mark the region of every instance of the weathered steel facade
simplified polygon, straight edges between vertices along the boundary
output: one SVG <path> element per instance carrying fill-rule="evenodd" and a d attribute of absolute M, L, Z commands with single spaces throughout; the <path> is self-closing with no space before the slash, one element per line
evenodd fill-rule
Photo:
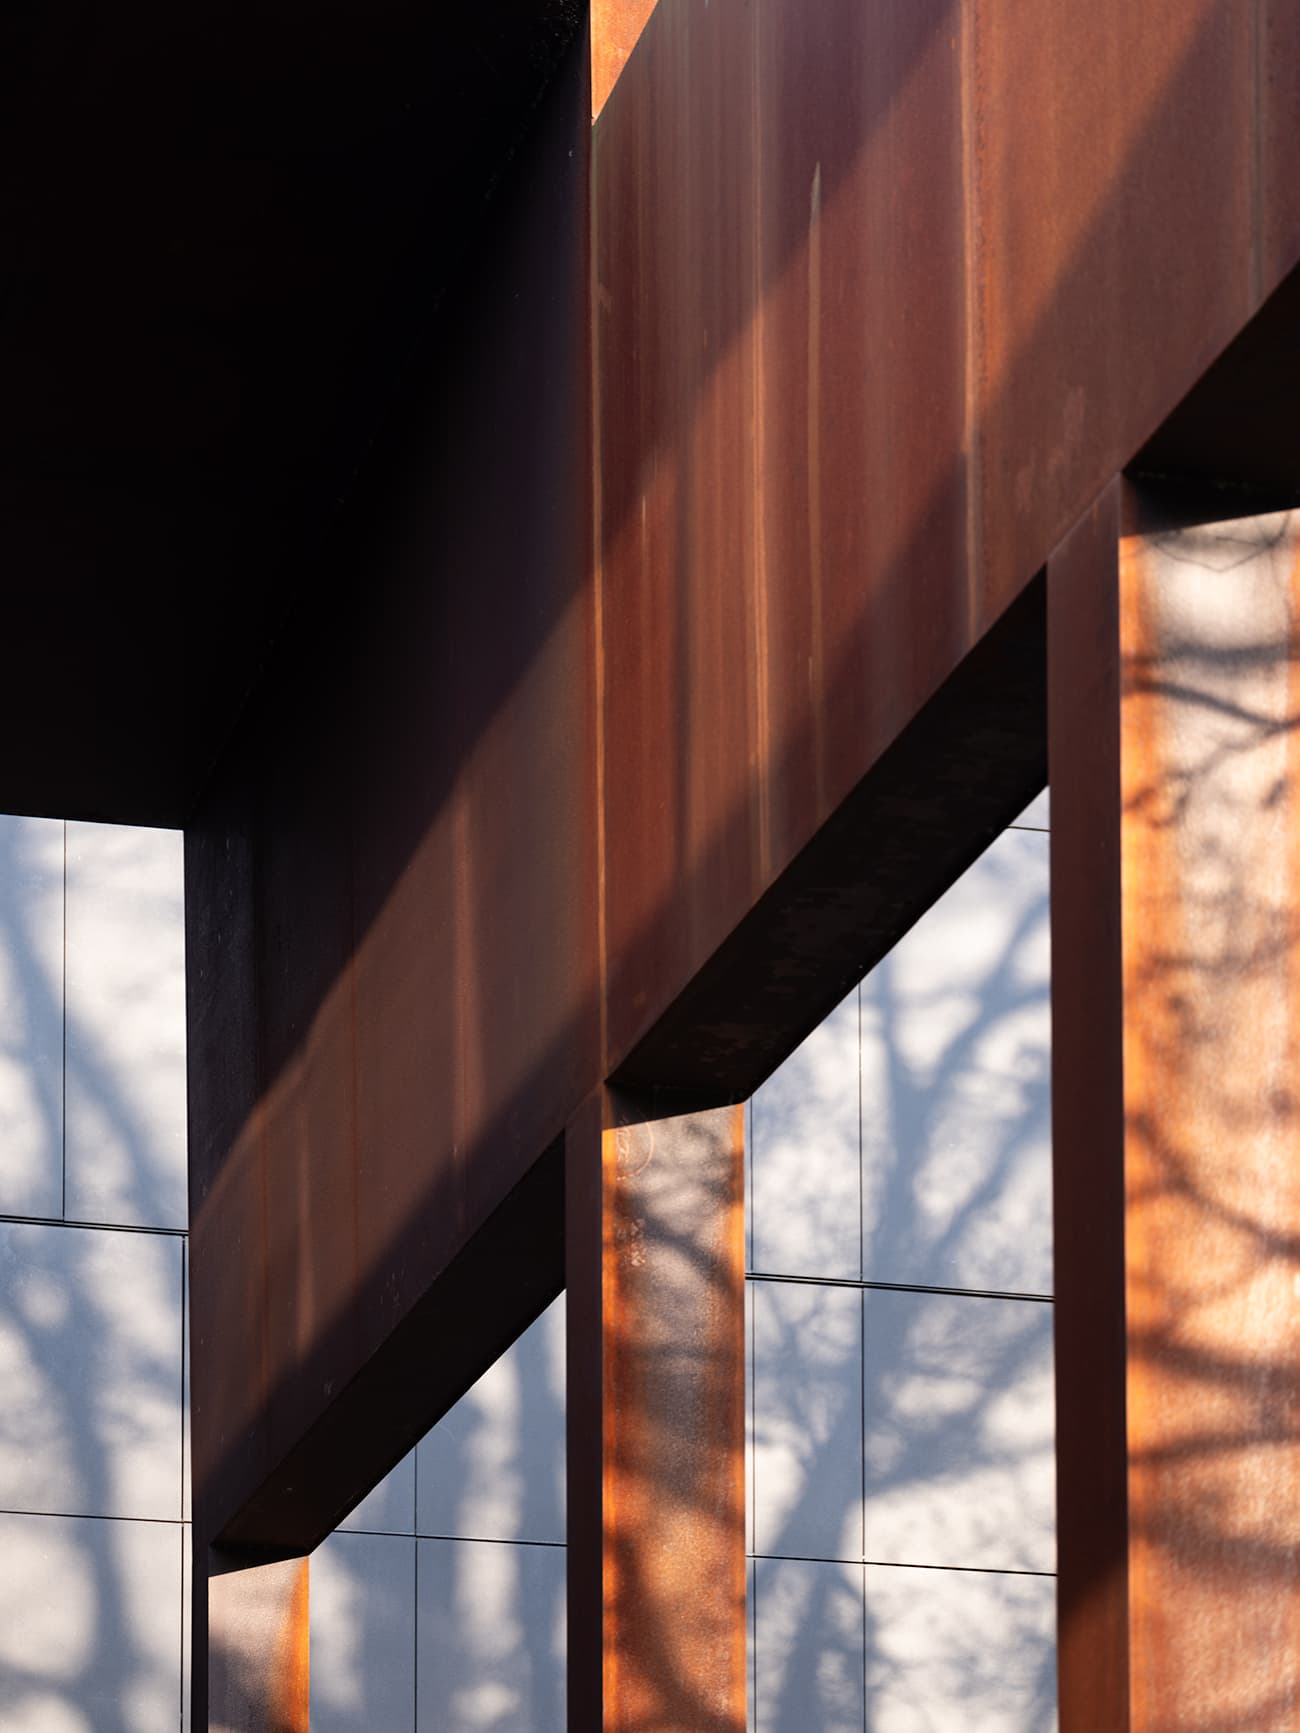
<path fill-rule="evenodd" d="M 193 207 L 161 248 L 171 184 L 130 181 L 135 252 L 93 302 L 61 392 L 18 370 L 6 478 L 10 550 L 60 592 L 98 598 L 64 714 L 31 750 L 12 754 L 0 804 L 187 825 L 197 1664 L 194 1724 L 297 1726 L 302 1682 L 265 1699 L 292 1705 L 263 1724 L 231 1700 L 221 1630 L 238 1626 L 238 1585 L 309 1551 L 567 1281 L 571 1302 L 571 1718 L 573 1728 L 739 1726 L 744 1719 L 735 1114 L 730 1112 L 1053 772 L 1063 1727 L 1288 1726 L 1295 1621 L 1278 1616 L 1246 1653 L 1239 1610 L 1294 1580 L 1298 1559 L 1287 1470 L 1259 1477 L 1267 1448 L 1294 1453 L 1291 1359 L 1270 1294 L 1231 1313 L 1244 1361 L 1264 1380 L 1226 1419 L 1239 1445 L 1206 1482 L 1167 1462 L 1200 1421 L 1221 1423 L 1211 1396 L 1179 1383 L 1169 1358 L 1187 1352 L 1178 1213 L 1152 1228 L 1142 1202 L 1144 1136 L 1189 1150 L 1189 1172 L 1227 1210 L 1198 1142 L 1257 1148 L 1257 1129 L 1206 1099 L 1213 1068 L 1246 1063 L 1233 1037 L 1195 1057 L 1142 1000 L 1145 946 L 1174 945 L 1147 903 L 1176 909 L 1193 890 L 1178 834 L 1151 829 L 1130 777 L 1159 804 L 1196 766 L 1168 741 L 1156 687 L 1128 705 L 1124 659 L 1184 654 L 1159 617 L 1134 601 L 1154 542 L 1139 507 L 1157 496 L 1168 535 L 1289 506 L 1300 494 L 1300 0 L 596 0 L 589 20 L 563 3 L 491 4 L 431 40 L 418 8 L 341 8 L 327 23 L 276 5 L 261 49 L 188 12 L 171 43 L 146 7 L 135 22 L 149 54 L 111 60 L 113 98 L 171 141 Z M 23 207 L 28 263 L 13 352 L 52 343 L 69 241 Z M 1270 1024 L 1259 1073 L 1280 1102 L 1294 1010 L 1285 937 L 1266 987 L 1219 990 L 1225 1023 Z M 1194 1561 L 1170 1564 L 1152 1536 L 1186 1539 L 1189 1507 L 1269 1489 L 1235 1547 L 1194 1538 Z M 1276 820 L 1240 827 L 1235 896 L 1294 858 L 1285 757 Z M 665 1180 L 635 1184 L 630 1149 L 649 1148 L 698 1193 L 692 1227 L 699 1284 L 682 1286 Z M 0 707 L 15 738 L 56 629 L 46 590 L 19 607 L 22 669 Z M 50 33 L 33 26 L 15 62 L 74 110 L 104 94 L 88 70 L 60 75 Z M 104 674 L 118 643 L 168 658 L 161 715 Z M 1295 1232 L 1281 1178 L 1259 1225 L 1273 1254 Z M 133 397 L 109 348 L 115 307 L 138 359 Z M 194 626 L 166 611 L 179 568 L 207 611 Z M 192 119 L 248 101 L 250 140 Z M 1283 680 L 1259 725 L 1280 737 L 1293 725 Z M 1266 620 L 1278 669 L 1289 666 L 1291 614 Z M 1286 875 L 1267 895 L 1280 934 L 1295 899 Z M 269 1628 L 302 1623 L 296 1576 Z M 708 1347 L 674 1371 L 672 1330 Z M 43 184 L 52 199 L 66 174 L 51 148 Z M 671 1490 L 660 1503 L 644 1487 L 654 1462 Z M 1214 1628 L 1191 1669 L 1190 1630 Z"/>

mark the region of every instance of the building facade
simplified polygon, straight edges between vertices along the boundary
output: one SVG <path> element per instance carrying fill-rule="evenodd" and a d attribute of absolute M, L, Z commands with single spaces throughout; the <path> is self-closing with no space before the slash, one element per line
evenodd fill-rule
<path fill-rule="evenodd" d="M 1046 799 L 1034 805 L 752 1098 L 746 1120 L 747 1514 L 750 1724 L 763 1733 L 915 1733 L 929 1727 L 1041 1733 L 1054 1725 L 1055 1673 Z M 188 1724 L 188 1487 L 184 1352 L 186 1247 L 182 877 L 179 838 L 171 832 L 9 817 L 0 826 L 4 849 L 3 1332 L 6 1395 L 0 1521 L 0 1718 L 11 1733 L 157 1733 Z M 312 1727 L 318 1733 L 379 1726 L 387 1733 L 559 1733 L 565 1723 L 564 1319 L 557 1301 L 321 1547 L 311 1563 Z"/>

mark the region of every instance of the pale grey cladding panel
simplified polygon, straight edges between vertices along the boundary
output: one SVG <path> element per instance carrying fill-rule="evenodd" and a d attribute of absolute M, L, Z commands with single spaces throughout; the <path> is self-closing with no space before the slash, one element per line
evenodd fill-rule
<path fill-rule="evenodd" d="M 310 1571 L 311 1693 L 310 1717 L 312 1733 L 353 1733 L 364 1726 L 388 1733 L 411 1733 L 415 1723 L 416 1647 L 416 1544 L 414 1538 L 386 1535 L 335 1533 L 312 1555 Z"/>
<path fill-rule="evenodd" d="M 182 1245 L 175 1236 L 0 1221 L 0 1497 L 0 1509 L 68 1514 L 180 1520 L 182 1504 Z"/>
<path fill-rule="evenodd" d="M 63 1210 L 63 1039 L 64 827 L 61 821 L 0 815 L 0 1213 L 58 1218 Z"/>
<path fill-rule="evenodd" d="M 866 1661 L 868 1726 L 876 1733 L 1049 1733 L 1056 1727 L 1055 1634 L 1056 1586 L 1054 1577 L 867 1566 L 866 1571 Z"/>
<path fill-rule="evenodd" d="M 802 1282 L 753 1282 L 753 1438 L 754 1546 L 757 1553 L 860 1560 L 862 1556 L 862 1297 L 860 1289 Z"/>
<path fill-rule="evenodd" d="M 752 1269 L 762 1272 L 857 1279 L 861 1273 L 860 1209 L 859 994 L 856 988 L 753 1095 L 750 1122 L 751 1150 Z"/>
<path fill-rule="evenodd" d="M 1044 788 L 1013 822 L 1013 828 L 1028 828 L 1046 831 L 1050 830 L 1050 788 Z"/>
<path fill-rule="evenodd" d="M 418 1529 L 423 1535 L 562 1543 L 565 1537 L 564 1301 L 560 1298 L 518 1339 L 417 1447 Z"/>
<path fill-rule="evenodd" d="M 1052 1308 L 1049 1302 L 869 1290 L 865 1297 L 865 1550 L 868 1561 L 1050 1572 L 1055 1568 Z"/>
<path fill-rule="evenodd" d="M 179 1721 L 181 1673 L 181 1528 L 175 1524 L 0 1514 L 0 1724 L 7 1733 L 174 1733 Z"/>
<path fill-rule="evenodd" d="M 754 1696 L 753 1719 L 755 1733 L 860 1733 L 870 1723 L 865 1719 L 863 1565 L 763 1558 L 755 1562 L 752 1675 Z"/>
<path fill-rule="evenodd" d="M 340 1532 L 379 1531 L 385 1533 L 413 1535 L 415 1531 L 416 1481 L 416 1452 L 412 1449 L 372 1490 L 340 1525 Z"/>
<path fill-rule="evenodd" d="M 864 1275 L 874 1281 L 1044 1294 L 1052 1292 L 1049 1037 L 1048 836 L 1031 830 L 1005 832 L 864 981 L 862 991 Z"/>
<path fill-rule="evenodd" d="M 546 1733 L 564 1733 L 565 1549 L 555 1546 L 420 1539 L 418 1545 L 418 1642 L 417 1733 Z"/>
<path fill-rule="evenodd" d="M 182 832 L 69 822 L 67 836 L 67 943 L 66 1212 L 69 1219 L 171 1228 L 184 1228 L 187 1218 L 183 862 Z"/>

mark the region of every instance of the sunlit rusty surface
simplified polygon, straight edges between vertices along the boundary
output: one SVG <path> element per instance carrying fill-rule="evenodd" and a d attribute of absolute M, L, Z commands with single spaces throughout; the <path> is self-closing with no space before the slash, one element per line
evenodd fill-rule
<path fill-rule="evenodd" d="M 1288 514 L 1129 534 L 1121 555 L 1123 878 L 1132 1664 L 1134 1726 L 1143 1728 L 1290 1728 L 1300 1717 L 1300 1329 L 1300 1096 L 1300 955 L 1296 905 L 1300 858 L 1297 726 L 1300 721 L 1300 519 Z"/>
<path fill-rule="evenodd" d="M 210 1576 L 208 1586 L 208 1733 L 309 1733 L 309 1561 L 305 1558 L 241 1568 L 221 1569 Z"/>
<path fill-rule="evenodd" d="M 590 1733 L 601 1727 L 627 1733 L 739 1733 L 745 1724 L 743 1107 L 648 1119 L 652 1104 L 609 1094 L 603 1115 L 590 1113 L 578 1124 L 569 1156 L 571 1190 L 589 1206 L 570 1215 L 570 1496 L 578 1519 L 570 1534 L 571 1621 L 576 1674 L 570 1685 L 571 1727 Z M 581 1616 L 594 1606 L 599 1582 L 599 1653 Z"/>
<path fill-rule="evenodd" d="M 594 0 L 590 20 L 591 42 L 591 101 L 593 118 L 599 115 L 633 51 L 658 0 Z"/>
<path fill-rule="evenodd" d="M 1292 0 L 1162 0 L 1150 7 L 1050 5 L 1032 21 L 1005 0 L 932 0 L 886 8 L 846 0 L 665 0 L 597 15 L 641 31 L 597 115 L 570 70 L 563 126 L 547 102 L 547 142 L 516 152 L 445 340 L 455 359 L 426 402 L 430 424 L 386 447 L 349 510 L 192 824 L 196 1497 L 217 1528 L 310 1545 L 413 1437 L 439 1292 L 582 1101 L 609 1079 L 663 1086 L 709 1020 L 708 1100 L 729 1100 L 806 1031 L 865 953 L 919 914 L 903 880 L 949 804 L 959 817 L 926 887 L 937 893 L 1032 789 L 1041 679 L 1000 713 L 987 697 L 927 710 L 1026 602 L 1051 547 L 1169 413 L 1292 260 L 1289 75 L 1264 50 L 1294 39 Z M 462 1343 L 482 1368 L 553 1276 L 559 1253 L 512 1230 L 513 1285 L 492 1284 L 491 1322 Z M 782 983 L 726 1022 L 727 967 L 748 947 L 737 976 Z M 922 715 L 940 714 L 964 757 L 927 738 L 898 753 Z M 359 1390 L 383 1384 L 374 1432 L 361 1426 Z M 995 764 L 979 801 L 956 792 Z M 1037 616 L 1015 641 L 1042 648 Z"/>
<path fill-rule="evenodd" d="M 1286 61 L 1263 54 L 1253 0 L 1164 0 L 1156 5 L 1050 6 L 1030 20 L 1015 0 L 922 0 L 912 7 L 660 0 L 594 125 L 592 215 L 597 548 L 603 619 L 608 1059 L 614 1071 L 749 908 L 874 765 L 890 742 L 1260 303 L 1292 261 L 1288 141 L 1295 123 Z M 1275 6 L 1266 38 L 1286 48 L 1291 15 Z"/>
<path fill-rule="evenodd" d="M 1052 559 L 1050 575 L 1054 1035 L 1061 1733 L 1130 1727 L 1137 1733 L 1289 1729 L 1300 1719 L 1300 1333 L 1300 1140 L 1294 1083 L 1300 1022 L 1300 970 L 1295 913 L 1300 834 L 1296 788 L 1297 663 L 1300 658 L 1300 518 L 1289 514 L 1221 521 L 1223 497 L 1113 486 Z"/>

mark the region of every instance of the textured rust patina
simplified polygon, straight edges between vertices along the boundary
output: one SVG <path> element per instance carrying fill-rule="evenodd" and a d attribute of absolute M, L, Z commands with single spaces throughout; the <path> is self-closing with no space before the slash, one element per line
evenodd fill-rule
<path fill-rule="evenodd" d="M 565 1279 L 565 1135 L 611 1084 L 643 1103 L 668 1090 L 702 1114 L 742 1098 L 1042 784 L 1045 564 L 1055 565 L 1053 750 L 1097 833 L 1058 802 L 1062 957 L 1090 1014 L 1060 1013 L 1080 1070 L 1058 1080 L 1058 1196 L 1063 1374 L 1062 1513 L 1063 1717 L 1090 1733 L 1163 1696 L 1172 1726 L 1236 1714 L 1235 1678 L 1290 1680 L 1276 1609 L 1290 1607 L 1289 1537 L 1254 1530 L 1208 1466 L 1154 1473 L 1198 1414 L 1231 1457 L 1276 1465 L 1250 1481 L 1270 1501 L 1289 1483 L 1285 1343 L 1249 1335 L 1280 1316 L 1287 1201 L 1242 1157 L 1261 1201 L 1257 1311 L 1163 1313 L 1126 1263 L 1124 1172 L 1156 1173 L 1135 1123 L 1180 1149 L 1236 1136 L 1250 1112 L 1216 1094 L 1195 1041 L 1129 1125 L 1128 1170 L 1114 1130 L 1181 1027 L 1168 1001 L 1134 1021 L 1144 964 L 1089 885 L 1140 820 L 1120 813 L 1114 478 L 1131 465 L 1265 508 L 1299 499 L 1300 0 L 913 0 L 595 0 L 589 40 L 574 0 L 450 9 L 345 4 L 314 20 L 267 0 L 256 45 L 207 0 L 173 15 L 147 3 L 84 39 L 19 7 L 0 56 L 19 177 L 1 197 L 15 264 L 3 304 L 2 547 L 12 584 L 3 806 L 187 823 L 195 1538 L 283 1557 L 309 1550 L 542 1307 Z M 1142 1258 L 1177 1289 L 1188 1223 L 1226 1284 L 1240 1279 L 1244 1196 L 1197 1167 L 1211 1222 L 1172 1197 L 1141 1217 Z M 602 1592 L 574 1602 L 575 1703 L 614 1671 L 663 1720 L 662 1673 Z M 1291 977 L 1275 959 L 1267 985 L 1229 982 L 1214 1003 L 1275 1054 Z M 1259 898 L 1286 925 L 1267 871 L 1286 791 L 1237 837 L 1243 932 Z M 1191 896 L 1176 823 L 1141 840 L 1143 895 Z M 1260 1359 L 1210 1393 L 1170 1364 L 1220 1362 L 1231 1315 Z M 714 1577 L 726 1681 L 741 1637 L 731 1528 Z M 1160 723 L 1122 775 L 1183 776 L 1182 746 Z M 1213 1679 L 1157 1604 L 1158 1589 L 1215 1630 Z M 606 1508 L 575 1497 L 576 1555 L 609 1559 Z M 606 1415 L 604 1322 L 572 1407 Z M 1132 928 L 1190 968 L 1199 956 L 1144 902 Z M 1224 1502 L 1222 1545 L 1178 1525 L 1191 1498 Z M 1275 1114 L 1248 1147 L 1271 1150 L 1289 1098 L 1271 1073 L 1258 1092 Z M 672 1388 L 643 1379 L 633 1404 L 650 1440 Z M 584 1281 L 621 1266 L 598 1234 Z M 1220 1070 L 1257 1065 L 1224 1034 Z M 1103 1159 L 1082 1130 L 1108 1115 Z M 650 1324 L 658 1288 L 629 1298 Z"/>
<path fill-rule="evenodd" d="M 602 1090 L 575 1120 L 569 1134 L 568 1282 L 570 1582 L 570 1727 L 576 1733 L 668 1733 L 689 1727 L 703 1733 L 741 1733 L 746 1719 L 744 1504 L 744 1352 L 743 1107 L 682 1112 L 681 1104 Z"/>
<path fill-rule="evenodd" d="M 310 1613 L 309 1560 L 300 1558 L 258 1564 L 215 1553 L 208 1558 L 206 1590 L 197 1603 L 206 1613 L 206 1727 L 210 1733 L 309 1733 Z"/>
<path fill-rule="evenodd" d="M 1293 1413 L 1300 1368 L 1294 1318 L 1300 1283 L 1300 1142 L 1293 1085 L 1300 1002 L 1295 890 L 1300 851 L 1296 788 L 1296 665 L 1300 658 L 1300 526 L 1294 512 L 1223 519 L 1223 495 L 1126 490 L 1115 486 L 1051 561 L 1054 1041 L 1062 1729 L 1291 1727 L 1300 1706 L 1300 1443 Z"/>

